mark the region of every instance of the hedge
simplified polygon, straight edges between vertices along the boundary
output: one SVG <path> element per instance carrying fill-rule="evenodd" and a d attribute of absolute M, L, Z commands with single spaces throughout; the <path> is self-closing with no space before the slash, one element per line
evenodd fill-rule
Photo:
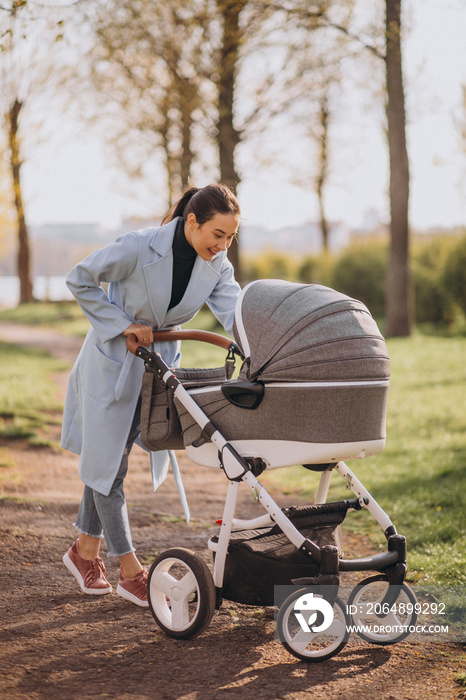
<path fill-rule="evenodd" d="M 334 288 L 365 303 L 375 317 L 383 318 L 385 311 L 385 281 L 388 256 L 388 241 L 379 238 L 353 244 L 336 256 L 326 254 L 298 257 L 270 250 L 243 261 L 246 280 L 271 278 L 286 279 L 299 282 L 323 284 Z M 411 257 L 411 269 L 415 302 L 415 318 L 417 323 L 427 323 L 446 327 L 463 320 L 466 313 L 466 234 L 458 236 L 447 235 L 425 238 L 418 236 L 412 244 Z"/>

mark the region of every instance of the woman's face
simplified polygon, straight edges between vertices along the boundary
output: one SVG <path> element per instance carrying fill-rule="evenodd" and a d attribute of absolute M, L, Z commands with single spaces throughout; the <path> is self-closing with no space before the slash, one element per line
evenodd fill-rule
<path fill-rule="evenodd" d="M 198 224 L 194 214 L 190 213 L 187 218 L 184 228 L 186 239 L 196 252 L 203 260 L 210 261 L 220 252 L 229 248 L 237 232 L 239 224 L 239 215 L 217 213 L 212 219 L 201 225 Z"/>

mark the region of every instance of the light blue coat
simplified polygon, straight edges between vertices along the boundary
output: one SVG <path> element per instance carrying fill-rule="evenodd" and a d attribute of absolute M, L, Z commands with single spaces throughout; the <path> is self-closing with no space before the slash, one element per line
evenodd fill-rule
<path fill-rule="evenodd" d="M 173 259 L 172 246 L 177 220 L 162 226 L 130 232 L 118 238 L 113 244 L 92 253 L 72 269 L 66 283 L 91 324 L 90 328 L 70 376 L 63 417 L 62 447 L 80 455 L 80 476 L 84 483 L 103 494 L 108 494 L 118 471 L 139 396 L 144 368 L 143 361 L 127 351 L 125 337 L 120 334 L 133 322 L 165 329 L 176 327 L 192 319 L 206 302 L 227 332 L 232 332 L 235 305 L 240 289 L 234 278 L 232 266 L 224 251 L 208 262 L 197 256 L 188 286 L 180 303 L 168 311 L 171 295 Z M 179 343 L 165 342 L 154 346 L 169 366 L 177 366 L 180 360 Z M 151 453 L 154 467 L 162 453 Z M 108 296 L 99 284 L 109 282 Z"/>

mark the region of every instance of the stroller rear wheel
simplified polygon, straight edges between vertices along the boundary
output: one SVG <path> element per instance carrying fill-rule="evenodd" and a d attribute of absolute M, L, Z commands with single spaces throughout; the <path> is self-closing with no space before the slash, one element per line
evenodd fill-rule
<path fill-rule="evenodd" d="M 180 639 L 187 639 L 199 634 L 209 625 L 215 610 L 215 588 L 211 574 L 205 562 L 192 551 L 184 548 L 172 548 L 160 554 L 150 568 L 147 585 L 149 607 L 156 622 L 169 636 Z"/>
<path fill-rule="evenodd" d="M 346 644 L 349 638 L 348 621 L 345 605 L 341 599 L 337 597 L 333 606 L 323 599 L 320 589 L 316 587 L 309 587 L 296 590 L 284 601 L 280 608 L 277 619 L 277 631 L 280 641 L 289 652 L 300 660 L 312 663 L 320 662 L 328 659 L 339 653 Z M 309 603 L 305 600 L 311 594 L 313 602 Z"/>
<path fill-rule="evenodd" d="M 411 588 L 405 584 L 401 586 L 398 596 L 392 605 L 383 602 L 389 587 L 389 582 L 385 575 L 381 574 L 364 579 L 353 590 L 348 599 L 348 609 L 351 619 L 351 623 L 355 628 L 356 633 L 367 642 L 380 645 L 390 645 L 398 642 L 410 635 L 410 627 L 416 624 L 418 603 L 415 595 Z"/>

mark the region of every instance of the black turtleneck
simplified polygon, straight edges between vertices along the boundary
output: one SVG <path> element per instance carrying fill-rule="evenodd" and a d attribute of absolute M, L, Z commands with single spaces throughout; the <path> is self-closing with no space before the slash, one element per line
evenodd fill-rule
<path fill-rule="evenodd" d="M 181 302 L 189 282 L 197 254 L 193 247 L 187 241 L 184 232 L 184 219 L 180 217 L 177 223 L 173 241 L 173 264 L 172 287 L 171 297 L 168 309 L 175 307 Z"/>

